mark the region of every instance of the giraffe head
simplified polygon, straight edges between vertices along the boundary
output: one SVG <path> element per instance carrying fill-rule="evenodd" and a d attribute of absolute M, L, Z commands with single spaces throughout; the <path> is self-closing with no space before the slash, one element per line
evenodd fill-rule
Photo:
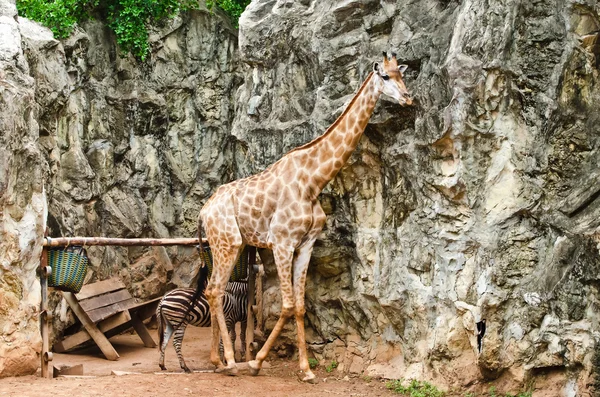
<path fill-rule="evenodd" d="M 392 58 L 388 59 L 386 52 L 383 52 L 384 59 L 382 64 L 376 62 L 373 67 L 375 76 L 380 80 L 379 86 L 382 87 L 382 92 L 387 95 L 397 100 L 402 105 L 412 105 L 412 99 L 402 79 L 404 71 L 407 69 L 407 65 L 398 65 L 395 53 L 392 53 Z"/>

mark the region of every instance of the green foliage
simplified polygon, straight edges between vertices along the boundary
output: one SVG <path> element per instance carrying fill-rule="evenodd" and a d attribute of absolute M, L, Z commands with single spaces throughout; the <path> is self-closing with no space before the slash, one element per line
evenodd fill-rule
<path fill-rule="evenodd" d="M 233 23 L 236 28 L 238 27 L 238 22 L 239 18 L 246 7 L 250 4 L 251 0 L 206 0 L 206 4 L 209 9 L 212 9 L 215 5 L 222 9 L 227 14 L 231 17 Z"/>
<path fill-rule="evenodd" d="M 20 15 L 39 22 L 51 29 L 57 38 L 64 38 L 69 36 L 72 32 L 76 23 L 92 18 L 92 15 L 102 15 L 106 23 L 115 33 L 117 42 L 121 50 L 125 52 L 130 52 L 139 59 L 144 60 L 149 52 L 148 35 L 147 26 L 166 17 L 173 17 L 176 13 L 199 7 L 197 1 L 187 0 L 180 1 L 172 0 L 109 0 L 101 2 L 97 0 L 17 0 L 17 8 Z"/>
<path fill-rule="evenodd" d="M 410 397 L 443 397 L 445 393 L 436 388 L 435 386 L 427 382 L 420 381 L 416 380 L 411 380 L 411 383 L 407 386 L 402 386 L 402 379 L 387 382 L 386 385 L 387 388 L 397 393 Z"/>
<path fill-rule="evenodd" d="M 309 366 L 312 370 L 313 369 L 317 367 L 319 363 L 317 359 L 313 358 L 309 358 L 308 361 Z"/>
<path fill-rule="evenodd" d="M 331 373 L 334 369 L 338 367 L 338 362 L 335 360 L 334 360 L 324 369 L 329 373 Z"/>
<path fill-rule="evenodd" d="M 16 3 L 19 15 L 23 16 L 41 23 L 45 26 L 49 27 L 57 38 L 66 38 L 72 33 L 75 23 L 86 18 L 90 9 L 98 5 L 98 0 L 93 0 L 89 1 L 83 0 L 17 0 Z"/>

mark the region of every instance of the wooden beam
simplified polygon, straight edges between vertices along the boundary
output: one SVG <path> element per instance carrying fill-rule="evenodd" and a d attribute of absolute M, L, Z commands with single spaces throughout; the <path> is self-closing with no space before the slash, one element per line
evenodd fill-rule
<path fill-rule="evenodd" d="M 65 337 L 62 341 L 55 343 L 53 347 L 54 351 L 60 353 L 68 351 L 92 339 L 89 333 L 84 329 L 76 333 Z M 131 317 L 128 311 L 123 311 L 99 322 L 97 326 L 102 333 L 105 333 L 130 321 Z"/>
<path fill-rule="evenodd" d="M 151 348 L 157 347 L 157 345 L 150 334 L 143 322 L 139 317 L 139 313 L 132 313 L 131 318 L 131 323 L 134 329 L 146 347 Z"/>
<path fill-rule="evenodd" d="M 114 361 L 118 359 L 119 355 L 103 333 L 99 330 L 79 304 L 75 296 L 70 292 L 62 292 L 63 296 L 77 317 L 108 360 Z"/>
<path fill-rule="evenodd" d="M 191 246 L 200 244 L 198 238 L 119 238 L 97 237 L 60 237 L 58 238 L 45 238 L 43 245 L 46 247 L 61 247 L 73 245 L 92 246 L 173 246 L 178 245 Z M 207 242 L 204 238 L 202 242 Z"/>

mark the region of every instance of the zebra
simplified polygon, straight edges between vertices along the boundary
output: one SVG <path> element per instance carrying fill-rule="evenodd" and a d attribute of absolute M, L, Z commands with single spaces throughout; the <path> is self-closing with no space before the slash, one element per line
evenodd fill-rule
<path fill-rule="evenodd" d="M 156 316 L 158 325 L 160 357 L 159 365 L 162 370 L 166 370 L 164 363 L 166 347 L 170 338 L 174 333 L 173 344 L 177 354 L 181 368 L 187 373 L 191 372 L 185 363 L 181 350 L 182 342 L 185 330 L 188 324 L 201 327 L 211 326 L 210 309 L 202 287 L 199 291 L 192 288 L 179 288 L 171 291 L 164 295 L 157 308 Z M 235 346 L 236 335 L 235 324 L 241 321 L 241 351 L 242 361 L 245 361 L 246 349 L 246 336 L 245 331 L 247 320 L 247 281 L 228 282 L 223 299 L 224 312 L 228 331 Z M 223 346 L 221 341 L 220 347 L 221 355 L 223 355 Z"/>

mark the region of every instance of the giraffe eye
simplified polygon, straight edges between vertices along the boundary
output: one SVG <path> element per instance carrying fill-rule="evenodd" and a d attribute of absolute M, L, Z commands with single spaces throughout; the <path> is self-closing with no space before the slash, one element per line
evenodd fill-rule
<path fill-rule="evenodd" d="M 383 80 L 389 80 L 389 75 L 383 75 L 381 76 Z"/>

